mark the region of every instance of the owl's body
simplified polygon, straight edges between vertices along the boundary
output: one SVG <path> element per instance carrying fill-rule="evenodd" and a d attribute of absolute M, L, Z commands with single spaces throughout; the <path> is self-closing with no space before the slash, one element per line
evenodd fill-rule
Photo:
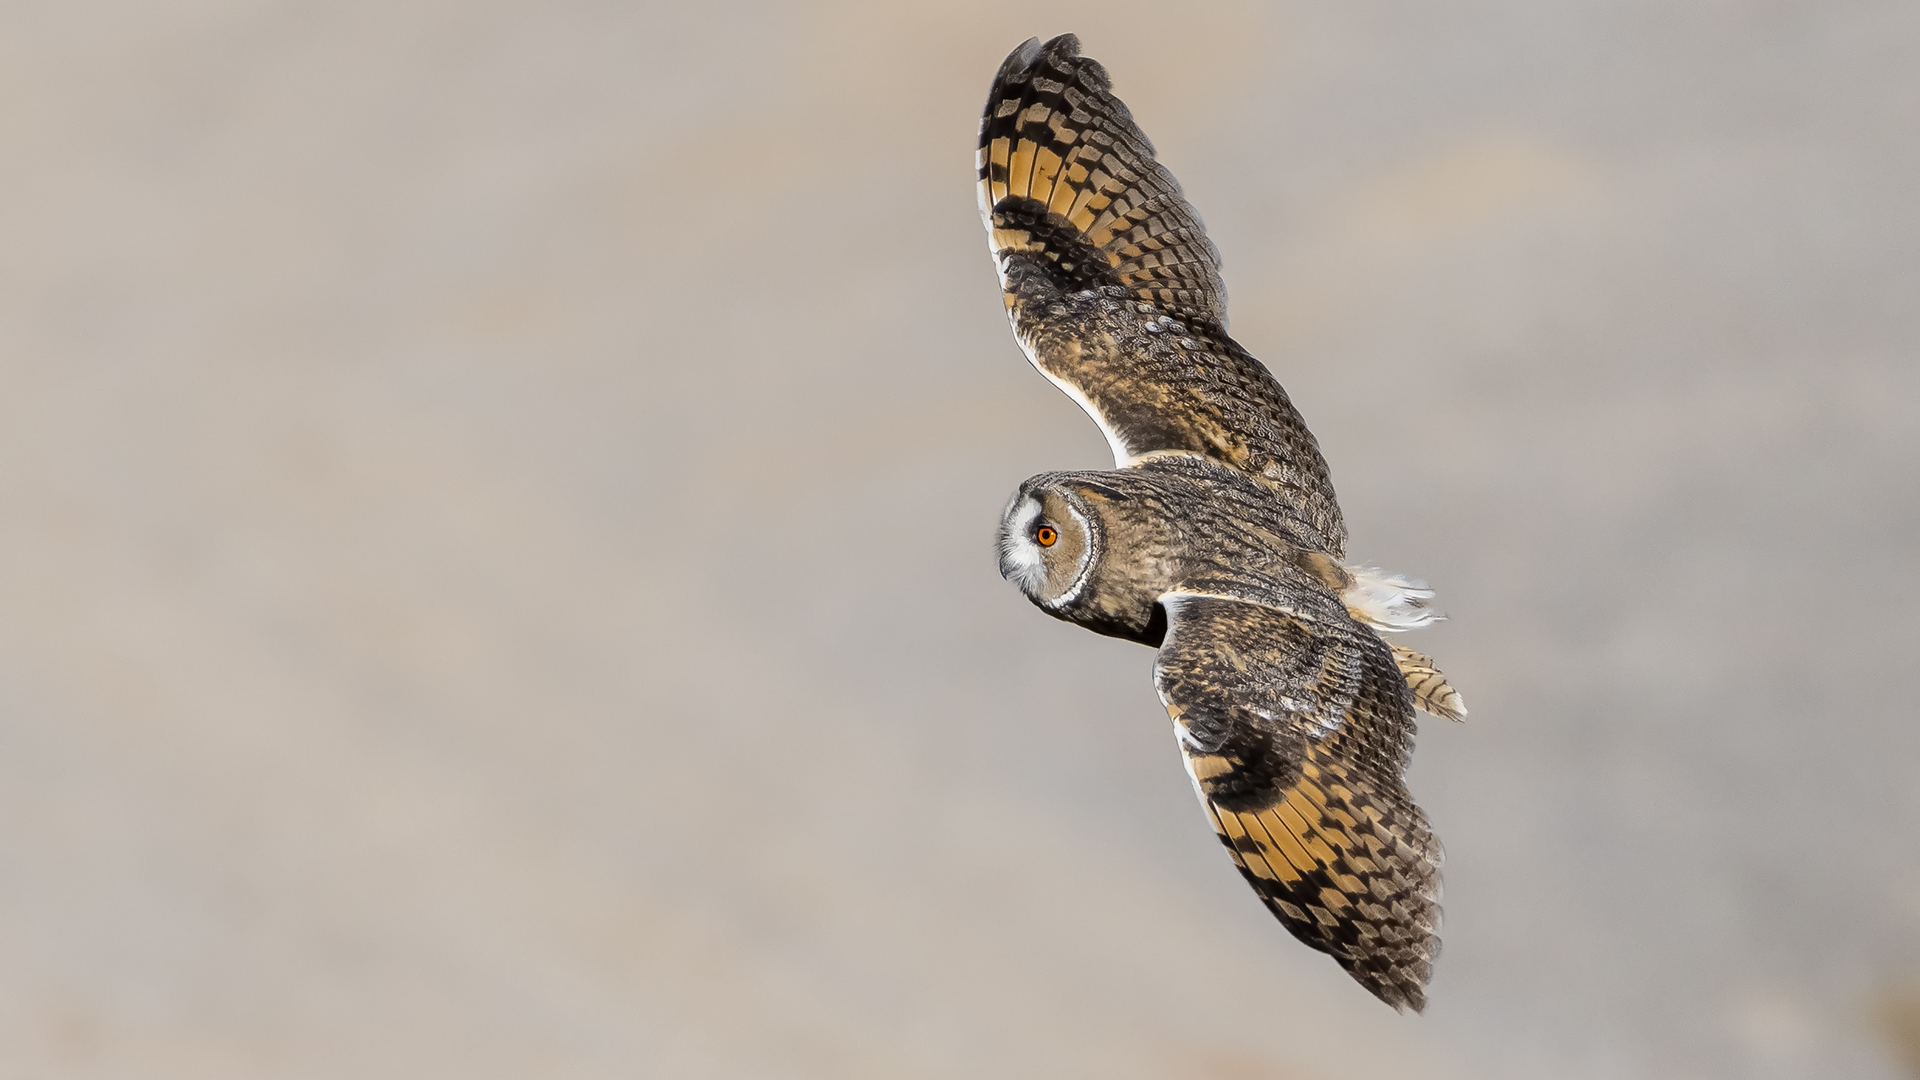
<path fill-rule="evenodd" d="M 1412 629 L 1437 619 L 1419 582 L 1343 564 L 1346 531 L 1318 444 L 1272 374 L 1227 335 L 1217 254 L 1194 213 L 1095 63 L 1070 35 L 1016 49 L 996 77 L 980 133 L 980 200 L 1015 335 L 1035 367 L 1084 407 L 1115 451 L 1116 470 L 1040 474 L 1018 489 L 1001 522 L 1000 569 L 1047 613 L 1096 631 L 1158 648 L 1155 679 L 1209 822 L 1266 905 L 1301 941 L 1333 955 L 1361 984 L 1393 1006 L 1421 1009 L 1437 946 L 1440 847 L 1404 784 L 1417 706 L 1458 720 L 1462 702 L 1426 656 L 1388 646 L 1375 631 Z"/>

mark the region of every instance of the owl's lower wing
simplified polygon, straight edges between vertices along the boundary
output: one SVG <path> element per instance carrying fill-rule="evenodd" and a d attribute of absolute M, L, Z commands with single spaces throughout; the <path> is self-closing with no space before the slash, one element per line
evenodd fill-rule
<path fill-rule="evenodd" d="M 1218 254 L 1196 213 L 1123 103 L 1112 95 L 1107 73 L 1096 60 L 1080 56 L 1077 38 L 1067 34 L 1044 43 L 1031 39 L 1007 58 L 994 81 L 983 118 L 978 156 L 979 200 L 1016 335 L 1034 364 L 1087 410 L 1107 435 L 1119 466 L 1146 454 L 1166 451 L 1203 453 L 1244 471 L 1281 492 L 1326 538 L 1329 553 L 1342 554 L 1345 532 L 1319 445 L 1272 374 L 1228 336 Z"/>
<path fill-rule="evenodd" d="M 1168 630 L 1156 667 L 1156 681 L 1207 816 L 1236 864 L 1272 912 L 1303 943 L 1330 954 L 1362 985 L 1391 1006 L 1421 1011 L 1438 948 L 1441 847 L 1403 782 L 1414 727 L 1407 685 L 1386 645 L 1364 627 L 1228 599 L 1174 594 L 1167 597 Z"/>

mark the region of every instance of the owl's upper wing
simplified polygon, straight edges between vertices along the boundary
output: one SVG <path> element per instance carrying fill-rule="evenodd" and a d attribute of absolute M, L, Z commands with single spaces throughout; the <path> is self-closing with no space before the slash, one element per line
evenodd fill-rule
<path fill-rule="evenodd" d="M 1345 533 L 1326 466 L 1315 440 L 1272 373 L 1228 336 L 1218 254 L 1194 211 L 1123 103 L 1112 95 L 1105 68 L 1079 53 L 1079 42 L 1069 33 L 1043 44 L 1031 39 L 1008 57 L 994 81 L 983 117 L 978 155 L 979 198 L 1016 336 L 1035 365 L 1088 411 L 1109 438 L 1118 466 L 1155 451 L 1193 451 L 1218 459 L 1277 489 L 1325 536 L 1330 554 L 1341 555 Z"/>
<path fill-rule="evenodd" d="M 1441 847 L 1403 782 L 1414 727 L 1408 688 L 1388 647 L 1363 626 L 1215 596 L 1168 595 L 1168 631 L 1156 664 L 1156 684 L 1178 732 L 1181 749 L 1210 822 L 1244 875 L 1274 914 L 1300 941 L 1331 954 L 1363 986 L 1389 1004 L 1421 1011 L 1438 944 Z"/>

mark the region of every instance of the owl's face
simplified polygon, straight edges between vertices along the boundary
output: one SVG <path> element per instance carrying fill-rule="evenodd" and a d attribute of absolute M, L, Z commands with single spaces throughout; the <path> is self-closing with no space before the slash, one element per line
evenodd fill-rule
<path fill-rule="evenodd" d="M 1165 615 L 1156 602 L 1168 586 L 1165 528 L 1144 502 L 1130 499 L 1109 480 L 1090 481 L 1081 474 L 1044 474 L 1021 485 L 1003 515 L 998 545 L 1000 572 L 1046 613 L 1100 633 L 1158 646 L 1165 628 Z"/>
<path fill-rule="evenodd" d="M 1099 552 L 1101 533 L 1098 517 L 1090 513 L 1082 497 L 1068 489 L 1027 487 L 1018 490 L 1003 516 L 999 539 L 999 563 L 1002 576 L 1017 585 L 1033 602 L 1054 613 L 1069 605 L 1083 592 Z"/>

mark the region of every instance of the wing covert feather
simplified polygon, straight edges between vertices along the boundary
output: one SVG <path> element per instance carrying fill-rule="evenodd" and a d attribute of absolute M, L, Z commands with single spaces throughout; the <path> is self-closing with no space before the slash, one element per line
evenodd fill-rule
<path fill-rule="evenodd" d="M 1432 962 L 1439 952 L 1440 845 L 1403 782 L 1414 728 L 1409 690 L 1387 646 L 1363 626 L 1228 599 L 1169 595 L 1168 633 L 1156 666 L 1156 680 L 1208 819 L 1234 862 L 1274 915 L 1305 944 L 1332 955 L 1360 984 L 1395 1008 L 1423 1009 Z"/>

